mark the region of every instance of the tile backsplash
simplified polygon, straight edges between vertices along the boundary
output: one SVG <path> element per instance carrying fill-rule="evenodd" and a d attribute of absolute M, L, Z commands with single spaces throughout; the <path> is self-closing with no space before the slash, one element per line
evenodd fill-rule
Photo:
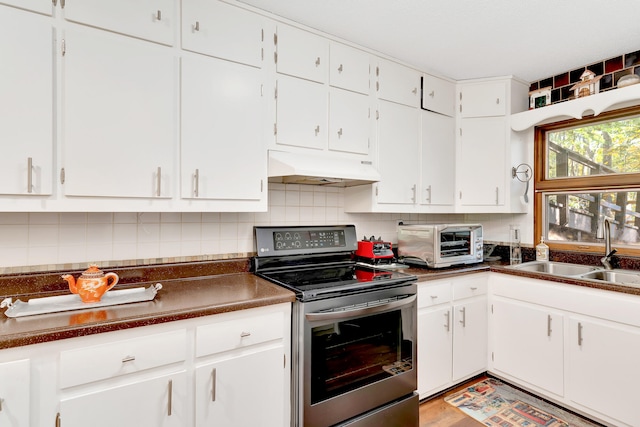
<path fill-rule="evenodd" d="M 48 271 L 86 268 L 88 263 L 97 263 L 102 267 L 205 260 L 251 256 L 253 252 L 253 225 L 355 224 L 358 237 L 375 235 L 396 243 L 396 226 L 401 219 L 407 222 L 479 222 L 484 224 L 486 241 L 506 242 L 510 223 L 522 224 L 523 237 L 531 235 L 532 225 L 528 215 L 505 215 L 350 214 L 344 212 L 343 189 L 317 186 L 269 184 L 269 211 L 262 213 L 0 213 L 0 275 L 33 271 Z"/>
<path fill-rule="evenodd" d="M 600 80 L 600 92 L 616 88 L 618 80 L 623 76 L 629 74 L 635 74 L 640 75 L 640 51 L 636 51 L 601 61 L 572 70 L 531 83 L 530 91 L 551 87 L 551 104 L 565 101 L 573 98 L 575 94 L 571 90 L 572 86 L 580 81 L 580 77 L 585 70 L 590 70 L 597 76 L 603 76 Z"/>

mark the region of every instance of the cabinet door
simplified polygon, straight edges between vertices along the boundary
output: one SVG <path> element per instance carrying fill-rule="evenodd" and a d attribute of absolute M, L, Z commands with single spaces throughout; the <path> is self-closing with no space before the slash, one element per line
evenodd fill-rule
<path fill-rule="evenodd" d="M 128 35 L 169 45 L 174 45 L 174 30 L 178 24 L 176 14 L 175 0 L 140 0 L 136 1 L 124 0 L 83 0 L 81 1 L 68 1 L 64 8 L 64 15 L 67 20 L 113 31 Z"/>
<path fill-rule="evenodd" d="M 26 359 L 9 362 L 0 363 L 0 397 L 0 425 L 14 427 L 30 427 L 30 361 Z"/>
<path fill-rule="evenodd" d="M 640 330 L 626 325 L 586 318 L 569 318 L 567 382 L 566 397 L 577 404 L 607 416 L 618 421 L 617 425 L 640 426 L 640 413 L 637 409 L 637 385 L 640 380 L 640 371 L 637 364 L 640 359 Z"/>
<path fill-rule="evenodd" d="M 378 203 L 415 204 L 417 195 L 417 185 L 419 176 L 419 110 L 411 107 L 390 102 L 380 101 L 378 108 L 379 113 L 377 122 L 378 132 L 378 154 L 379 168 L 382 178 L 378 185 Z"/>
<path fill-rule="evenodd" d="M 324 85 L 292 77 L 279 76 L 277 82 L 277 126 L 276 143 L 307 148 L 325 149 L 327 144 L 327 100 L 328 96 Z"/>
<path fill-rule="evenodd" d="M 65 37 L 66 50 L 63 67 L 63 163 L 65 170 L 64 192 L 67 196 L 171 197 L 176 133 L 177 77 L 176 62 L 170 49 L 133 39 L 93 30 L 83 31 L 68 31 Z"/>
<path fill-rule="evenodd" d="M 506 113 L 506 94 L 507 88 L 504 82 L 489 82 L 485 83 L 469 84 L 461 86 L 460 93 L 460 112 L 462 117 L 475 117 L 504 116 Z"/>
<path fill-rule="evenodd" d="M 376 91 L 378 98 L 399 103 L 413 107 L 419 107 L 420 103 L 420 73 L 412 69 L 394 62 L 383 59 L 380 59 L 376 68 Z"/>
<path fill-rule="evenodd" d="M 493 118 L 467 119 L 461 120 L 461 127 L 460 146 L 457 169 L 457 175 L 459 179 L 459 189 L 460 205 L 465 206 L 503 206 L 505 199 L 505 180 L 507 164 L 506 153 L 506 120 L 500 116 Z"/>
<path fill-rule="evenodd" d="M 182 0 L 182 48 L 193 51 L 261 68 L 263 51 L 263 18 L 259 15 L 221 1 L 201 0 Z"/>
<path fill-rule="evenodd" d="M 369 154 L 370 127 L 370 111 L 369 98 L 364 95 L 336 88 L 331 88 L 329 95 L 330 102 L 329 115 L 329 150 L 348 152 L 358 154 Z"/>
<path fill-rule="evenodd" d="M 54 32 L 50 18 L 8 7 L 0 6 L 0 56 L 2 60 L 0 86 L 0 139 L 2 146 L 0 150 L 0 194 L 33 195 L 46 195 L 52 193 L 53 137 L 53 40 Z"/>
<path fill-rule="evenodd" d="M 256 426 L 275 427 L 282 427 L 284 423 L 285 401 L 289 397 L 284 395 L 284 370 L 283 357 L 284 351 L 281 346 L 270 349 L 237 357 L 233 357 L 217 362 L 197 367 L 195 376 L 196 402 L 196 427 L 217 426 L 252 427 Z"/>
<path fill-rule="evenodd" d="M 189 418 L 189 406 L 187 402 L 187 389 L 186 371 L 138 381 L 123 385 L 106 388 L 101 390 L 78 394 L 60 401 L 60 418 L 64 427 L 111 427 L 115 426 L 124 427 L 182 427 L 186 425 Z"/>
<path fill-rule="evenodd" d="M 451 117 L 455 116 L 455 84 L 446 80 L 426 74 L 422 78 L 422 108 L 431 111 L 446 115 Z"/>
<path fill-rule="evenodd" d="M 277 72 L 310 80 L 317 82 L 323 83 L 327 81 L 327 70 L 329 46 L 328 40 L 322 37 L 300 29 L 285 25 L 279 25 L 277 29 Z"/>
<path fill-rule="evenodd" d="M 369 94 L 370 60 L 369 54 L 363 51 L 335 42 L 331 42 L 330 47 L 330 52 L 329 81 L 331 86 L 337 87 L 365 94 Z"/>
<path fill-rule="evenodd" d="M 491 325 L 493 336 L 492 346 L 493 360 L 493 367 L 497 370 L 560 396 L 564 394 L 563 379 L 563 333 L 564 327 L 562 314 L 552 312 L 546 308 L 515 301 L 494 300 L 492 304 Z"/>
<path fill-rule="evenodd" d="M 417 350 L 418 364 L 418 391 L 421 399 L 427 396 L 432 392 L 443 388 L 451 383 L 452 365 L 452 337 L 451 308 L 448 304 L 444 307 L 418 313 L 418 346 Z"/>
<path fill-rule="evenodd" d="M 476 299 L 467 300 L 453 304 L 453 373 L 452 377 L 454 382 L 469 376 L 486 370 L 487 366 L 487 306 L 486 297 L 481 297 Z"/>
<path fill-rule="evenodd" d="M 51 0 L 1 0 L 0 4 L 3 4 L 15 6 L 29 10 L 49 15 L 51 15 L 52 11 L 53 5 Z M 8 28 L 3 25 L 2 28 L 4 29 Z M 23 40 L 21 39 L 16 37 L 16 40 Z"/>
<path fill-rule="evenodd" d="M 421 204 L 432 205 L 453 205 L 455 188 L 455 118 L 427 111 L 421 111 L 421 124 L 422 128 L 421 139 L 422 148 L 421 153 L 421 169 L 422 173 L 420 195 L 419 199 Z"/>
<path fill-rule="evenodd" d="M 181 131 L 181 198 L 259 200 L 263 195 L 262 188 L 266 182 L 266 150 L 263 143 L 263 99 L 261 95 L 261 77 L 259 69 L 212 58 L 183 57 L 182 62 L 181 85 L 182 112 Z"/>

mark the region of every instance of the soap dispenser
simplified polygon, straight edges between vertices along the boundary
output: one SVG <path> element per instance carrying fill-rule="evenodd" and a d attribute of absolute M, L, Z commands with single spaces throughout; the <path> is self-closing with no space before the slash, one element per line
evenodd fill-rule
<path fill-rule="evenodd" d="M 544 241 L 543 237 L 541 237 L 540 242 L 536 247 L 536 260 L 539 261 L 549 261 L 549 249 L 548 245 L 545 244 Z"/>

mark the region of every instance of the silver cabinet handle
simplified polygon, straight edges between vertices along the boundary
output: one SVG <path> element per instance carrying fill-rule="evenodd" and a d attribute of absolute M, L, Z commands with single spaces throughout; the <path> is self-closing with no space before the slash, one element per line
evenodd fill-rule
<path fill-rule="evenodd" d="M 171 416 L 172 414 L 172 394 L 173 384 L 172 380 L 169 380 L 168 385 L 168 416 Z"/>
<path fill-rule="evenodd" d="M 581 346 L 582 344 L 583 339 L 582 335 L 582 331 L 583 327 L 581 323 L 579 321 L 578 326 L 578 346 Z"/>
<path fill-rule="evenodd" d="M 157 167 L 156 175 L 157 185 L 156 192 L 156 196 L 159 197 L 161 196 L 161 167 Z"/>
<path fill-rule="evenodd" d="M 32 194 L 33 190 L 33 170 L 32 157 L 28 157 L 27 160 L 27 192 Z"/>
<path fill-rule="evenodd" d="M 196 21 L 193 27 L 194 31 L 200 31 L 200 28 L 199 21 Z"/>
<path fill-rule="evenodd" d="M 320 321 L 346 319 L 358 316 L 363 316 L 400 309 L 404 307 L 409 306 L 414 303 L 417 297 L 416 295 L 412 295 L 403 297 L 395 301 L 389 302 L 379 305 L 362 308 L 356 308 L 346 307 L 342 310 L 333 312 L 314 312 L 305 314 L 306 319 L 310 321 Z"/>
<path fill-rule="evenodd" d="M 414 203 L 416 203 L 416 194 L 417 186 L 415 183 L 412 187 L 412 194 L 413 192 L 412 201 Z"/>
<path fill-rule="evenodd" d="M 431 91 L 429 94 L 429 96 L 433 98 L 435 94 L 434 91 Z"/>
<path fill-rule="evenodd" d="M 496 187 L 495 191 L 496 199 L 495 198 L 496 202 L 496 206 L 497 205 L 499 204 L 499 187 Z"/>
<path fill-rule="evenodd" d="M 162 15 L 161 10 L 157 10 L 156 15 L 155 17 L 157 21 L 161 21 L 162 19 Z"/>
<path fill-rule="evenodd" d="M 320 64 L 320 57 L 317 57 L 316 61 L 315 62 L 316 67 L 318 67 Z"/>
<path fill-rule="evenodd" d="M 464 307 L 462 307 L 460 311 L 462 314 L 462 318 L 459 323 L 463 324 L 462 325 L 462 327 L 466 327 L 466 308 Z"/>
<path fill-rule="evenodd" d="M 314 130 L 315 132 L 315 136 L 319 136 L 318 135 L 320 131 L 320 127 L 321 126 L 317 125 Z"/>
<path fill-rule="evenodd" d="M 429 185 L 426 190 L 428 194 L 428 196 L 426 200 L 429 204 L 431 203 L 432 193 L 432 187 L 433 186 Z"/>
<path fill-rule="evenodd" d="M 417 94 L 417 87 L 414 87 L 415 88 L 411 91 L 413 94 Z"/>
<path fill-rule="evenodd" d="M 477 287 L 472 287 L 474 286 L 470 287 L 470 290 L 474 291 L 478 289 Z"/>
<path fill-rule="evenodd" d="M 551 315 L 548 315 L 547 324 L 547 336 L 550 337 L 552 332 L 551 326 L 552 320 L 552 319 Z"/>
<path fill-rule="evenodd" d="M 216 368 L 213 368 L 211 373 L 212 385 L 211 393 L 212 397 L 211 401 L 214 402 L 215 402 L 216 398 Z"/>
<path fill-rule="evenodd" d="M 199 197 L 199 169 L 195 169 L 194 178 L 194 195 L 195 197 Z"/>
<path fill-rule="evenodd" d="M 448 309 L 445 314 L 446 320 L 445 327 L 447 332 L 451 331 L 450 330 L 450 312 Z"/>
<path fill-rule="evenodd" d="M 126 363 L 128 362 L 135 361 L 135 356 L 127 355 L 122 359 L 122 363 Z"/>
<path fill-rule="evenodd" d="M 338 68 L 339 73 L 341 73 L 343 70 L 343 66 L 341 63 Z"/>
<path fill-rule="evenodd" d="M 249 332 L 243 332 L 245 331 L 241 332 L 240 337 L 243 338 L 248 337 L 252 334 Z"/>
<path fill-rule="evenodd" d="M 2 404 L 4 400 L 3 398 L 0 398 L 0 412 L 2 412 Z"/>
<path fill-rule="evenodd" d="M 437 299 L 439 297 L 436 295 L 431 295 L 430 297 L 433 299 Z"/>
<path fill-rule="evenodd" d="M 340 128 L 337 133 L 339 138 L 341 137 L 343 133 L 343 130 L 344 129 Z"/>
<path fill-rule="evenodd" d="M 500 98 L 496 98 L 496 104 L 499 105 L 500 103 Z"/>

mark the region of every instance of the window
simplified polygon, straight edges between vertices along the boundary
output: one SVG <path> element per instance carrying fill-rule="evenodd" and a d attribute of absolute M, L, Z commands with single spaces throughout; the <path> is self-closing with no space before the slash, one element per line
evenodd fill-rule
<path fill-rule="evenodd" d="M 536 241 L 542 235 L 552 248 L 596 252 L 603 252 L 603 221 L 608 218 L 611 223 L 612 244 L 621 254 L 640 255 L 640 206 L 637 201 L 640 190 L 640 107 L 634 107 L 579 120 L 572 120 L 536 128 L 535 157 L 535 221 Z"/>

